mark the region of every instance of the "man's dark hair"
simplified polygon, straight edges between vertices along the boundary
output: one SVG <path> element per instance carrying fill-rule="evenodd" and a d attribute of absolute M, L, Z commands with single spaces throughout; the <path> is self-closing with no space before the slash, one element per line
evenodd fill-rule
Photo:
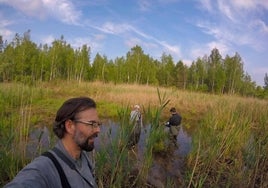
<path fill-rule="evenodd" d="M 57 112 L 55 120 L 53 127 L 53 131 L 57 136 L 59 139 L 63 138 L 65 131 L 65 121 L 70 120 L 74 120 L 76 119 L 76 115 L 80 112 L 91 108 L 96 108 L 96 104 L 94 100 L 88 97 L 76 97 L 78 98 L 73 98 L 69 99 L 63 103 L 63 104 L 59 109 Z"/>
<path fill-rule="evenodd" d="M 175 113 L 176 111 L 175 107 L 172 107 L 170 110 L 171 113 Z"/>

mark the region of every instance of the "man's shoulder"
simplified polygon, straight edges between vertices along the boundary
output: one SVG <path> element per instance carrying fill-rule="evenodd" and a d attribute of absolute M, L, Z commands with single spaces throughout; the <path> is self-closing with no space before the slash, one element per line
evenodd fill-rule
<path fill-rule="evenodd" d="M 41 155 L 39 157 L 35 158 L 32 162 L 28 164 L 25 168 L 35 169 L 39 169 L 37 170 L 42 171 L 44 168 L 46 171 L 52 168 L 50 167 L 53 167 L 53 162 L 48 157 Z"/>
<path fill-rule="evenodd" d="M 50 184 L 57 185 L 55 184 L 59 181 L 55 181 L 56 173 L 56 172 L 50 159 L 44 156 L 40 156 L 36 158 L 31 162 L 24 167 L 9 184 L 8 184 L 4 187 L 18 187 L 16 186 L 25 187 L 46 187 Z"/>

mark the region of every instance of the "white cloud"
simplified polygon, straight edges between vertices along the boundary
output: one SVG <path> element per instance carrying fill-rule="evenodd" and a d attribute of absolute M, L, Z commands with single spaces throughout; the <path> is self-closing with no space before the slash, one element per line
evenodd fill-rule
<path fill-rule="evenodd" d="M 45 12 L 44 5 L 42 1 L 43 0 L 2 0 L 2 3 L 4 3 L 20 11 L 29 16 L 37 17 L 39 18 L 43 18 L 45 16 Z"/>
<path fill-rule="evenodd" d="M 260 8 L 268 9 L 268 1 L 264 0 L 228 0 L 230 1 L 226 3 L 226 1 L 224 0 L 220 0 L 223 1 L 227 4 L 231 4 L 236 8 L 242 9 L 253 10 L 255 9 L 256 10 Z"/>
<path fill-rule="evenodd" d="M 62 22 L 68 24 L 73 24 L 77 25 L 79 21 L 81 14 L 81 12 L 77 10 L 73 4 L 70 0 L 2 0 L 2 3 L 4 3 L 24 13 L 25 15 L 38 18 L 39 19 L 43 19 L 49 17 L 54 17 L 61 21 Z"/>
<path fill-rule="evenodd" d="M 264 22 L 265 17 L 263 17 L 262 10 L 268 10 L 268 1 L 260 0 L 219 0 L 215 1 L 207 0 L 205 1 L 200 1 L 205 9 L 211 16 L 211 20 L 207 19 L 207 16 L 203 21 L 201 17 L 197 24 L 204 32 L 211 36 L 220 43 L 224 43 L 227 47 L 228 46 L 233 44 L 237 46 L 247 46 L 257 51 L 262 51 L 267 49 L 268 39 L 268 27 L 265 21 Z"/>
<path fill-rule="evenodd" d="M 41 42 L 42 44 L 46 44 L 51 45 L 52 43 L 55 39 L 56 38 L 52 35 L 47 35 L 49 36 L 46 36 L 42 38 L 41 37 Z"/>
<path fill-rule="evenodd" d="M 165 51 L 171 54 L 172 55 L 176 56 L 177 58 L 182 56 L 181 55 L 180 47 L 176 45 L 171 45 L 164 41 L 158 43 L 160 44 L 164 47 L 164 51 Z"/>
<path fill-rule="evenodd" d="M 230 50 L 228 46 L 223 42 L 215 41 L 213 41 L 206 44 L 196 44 L 192 49 L 190 53 L 191 59 L 196 60 L 197 58 L 201 58 L 205 55 L 209 56 L 211 52 L 214 48 L 217 48 L 219 51 L 223 59 L 228 53 L 229 55 Z"/>
<path fill-rule="evenodd" d="M 63 22 L 69 24 L 73 24 L 77 25 L 79 23 L 79 19 L 81 15 L 81 11 L 76 10 L 75 6 L 73 4 L 70 0 L 42 0 L 44 5 L 48 12 L 55 16 Z"/>
<path fill-rule="evenodd" d="M 221 13 L 234 22 L 236 22 L 236 17 L 235 14 L 234 16 L 235 12 L 233 12 L 232 8 L 225 3 L 227 2 L 219 1 L 218 2 L 218 7 Z"/>

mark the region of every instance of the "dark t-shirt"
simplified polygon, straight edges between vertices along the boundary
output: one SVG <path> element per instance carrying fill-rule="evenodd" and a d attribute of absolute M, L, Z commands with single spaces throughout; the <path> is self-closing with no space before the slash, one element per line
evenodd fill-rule
<path fill-rule="evenodd" d="M 169 120 L 169 125 L 172 126 L 177 126 L 181 124 L 182 117 L 177 113 L 176 114 L 172 114 L 172 115 Z"/>

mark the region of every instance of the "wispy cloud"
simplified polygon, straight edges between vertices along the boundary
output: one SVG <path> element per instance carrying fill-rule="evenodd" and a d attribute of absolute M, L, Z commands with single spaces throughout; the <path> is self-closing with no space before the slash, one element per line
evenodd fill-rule
<path fill-rule="evenodd" d="M 157 41 L 163 48 L 164 51 L 172 55 L 177 58 L 180 58 L 182 56 L 180 48 L 178 45 L 171 45 L 164 41 Z"/>
<path fill-rule="evenodd" d="M 263 33 L 264 34 L 268 34 L 268 25 L 262 20 L 257 20 L 259 19 L 255 20 L 252 22 L 253 28 L 254 26 L 259 27 L 259 31 Z"/>
<path fill-rule="evenodd" d="M 90 27 L 92 27 L 98 30 L 108 34 L 118 35 L 126 32 L 131 30 L 131 26 L 127 24 L 116 24 L 111 22 L 108 22 L 104 23 L 104 24 L 100 26 L 96 26 L 90 25 Z"/>
<path fill-rule="evenodd" d="M 217 22 L 210 20 L 210 21 L 206 19 L 205 21 L 199 20 L 197 24 L 198 27 L 202 28 L 204 32 L 212 36 L 219 41 L 224 41 L 225 44 L 245 45 L 257 51 L 263 50 L 267 48 L 268 41 L 267 24 L 260 17 L 262 16 L 255 16 L 261 14 L 260 10 L 268 10 L 268 5 L 267 1 L 237 0 L 218 0 L 217 2 L 213 1 L 205 0 L 207 1 L 200 1 L 202 7 L 206 9 L 211 16 L 211 17 L 216 16 L 218 17 Z M 263 42 L 263 38 L 267 38 L 267 40 Z"/>
<path fill-rule="evenodd" d="M 44 19 L 51 16 L 55 18 L 64 23 L 69 24 L 78 25 L 81 14 L 81 12 L 77 10 L 76 9 L 71 0 L 26 0 L 28 1 L 15 0 L 9 1 L 11 0 L 2 0 L 1 3 L 4 3 L 20 11 L 24 14 L 28 16 L 33 17 L 40 19 Z"/>
<path fill-rule="evenodd" d="M 179 46 L 177 45 L 172 45 L 165 41 L 162 41 L 152 36 L 145 33 L 131 25 L 127 24 L 118 24 L 110 22 L 107 22 L 101 26 L 90 26 L 102 32 L 109 34 L 116 35 L 122 37 L 122 39 L 126 41 L 125 43 L 128 47 L 132 47 L 136 45 L 140 45 L 144 47 L 152 47 L 157 48 L 155 47 L 161 48 L 163 52 L 164 51 L 171 54 L 171 55 L 175 55 L 177 57 L 181 57 L 181 51 Z"/>
<path fill-rule="evenodd" d="M 223 15 L 233 22 L 237 22 L 237 18 L 236 14 L 233 10 L 232 7 L 231 7 L 227 4 L 225 3 L 227 2 L 219 1 L 218 2 L 218 8 L 220 11 L 222 15 Z"/>

